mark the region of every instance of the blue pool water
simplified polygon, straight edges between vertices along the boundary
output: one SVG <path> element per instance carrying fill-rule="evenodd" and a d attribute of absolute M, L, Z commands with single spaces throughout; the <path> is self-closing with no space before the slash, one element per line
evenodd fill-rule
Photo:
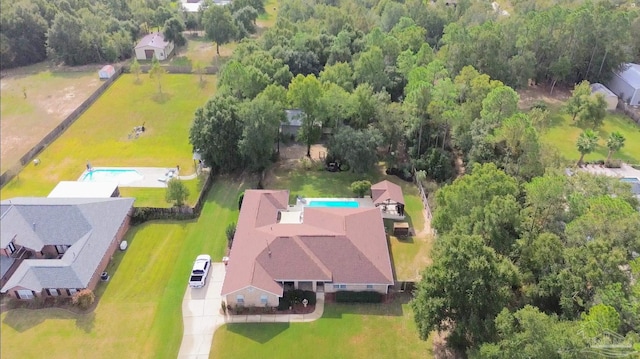
<path fill-rule="evenodd" d="M 639 195 L 640 195 L 640 180 L 636 178 L 622 178 L 621 181 L 625 182 L 630 183 L 632 188 L 631 189 L 634 194 Z"/>
<path fill-rule="evenodd" d="M 321 207 L 344 208 L 358 208 L 360 204 L 356 201 L 332 201 L 318 200 L 314 200 L 309 202 L 308 206 L 311 207 Z"/>
<path fill-rule="evenodd" d="M 118 182 L 119 184 L 123 184 L 142 179 L 143 177 L 138 171 L 131 169 L 93 169 L 87 172 L 81 177 L 80 181 L 89 182 Z"/>

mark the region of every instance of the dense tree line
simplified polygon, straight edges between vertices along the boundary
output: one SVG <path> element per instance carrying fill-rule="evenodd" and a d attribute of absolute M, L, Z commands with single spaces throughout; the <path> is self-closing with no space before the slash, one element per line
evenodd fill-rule
<path fill-rule="evenodd" d="M 162 31 L 169 40 L 174 41 L 179 47 L 187 42 L 182 34 L 186 27 L 185 19 L 189 17 L 182 12 L 178 3 L 167 0 L 102 0 L 96 1 L 78 0 L 74 1 L 58 0 L 51 1 L 37 0 L 19 0 L 14 2 L 2 1 L 0 17 L 2 25 L 0 29 L 0 65 L 3 69 L 36 63 L 47 59 L 73 66 L 91 63 L 110 62 L 126 59 L 132 55 L 134 45 L 139 36 L 154 31 Z"/>
<path fill-rule="evenodd" d="M 440 235 L 434 249 L 433 264 L 425 270 L 412 304 L 421 336 L 425 339 L 432 330 L 450 330 L 449 344 L 460 349 L 469 349 L 470 356 L 486 358 L 539 357 L 551 358 L 572 357 L 585 357 L 584 349 L 598 340 L 605 329 L 617 333 L 631 343 L 637 340 L 640 299 L 640 287 L 634 278 L 640 275 L 640 214 L 637 200 L 626 185 L 615 178 L 599 177 L 580 172 L 572 176 L 551 172 L 520 185 L 516 179 L 490 164 L 475 165 L 470 173 L 437 192 L 437 206 L 432 223 Z M 600 310 L 605 310 L 615 323 L 602 322 L 602 326 L 585 333 L 586 318 Z M 561 330 L 569 331 L 558 338 Z M 536 342 L 534 337 L 546 339 Z"/>

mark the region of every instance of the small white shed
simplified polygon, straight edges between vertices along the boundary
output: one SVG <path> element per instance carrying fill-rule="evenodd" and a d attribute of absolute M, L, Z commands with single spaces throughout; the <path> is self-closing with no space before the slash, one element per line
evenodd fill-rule
<path fill-rule="evenodd" d="M 155 32 L 147 35 L 142 38 L 135 48 L 135 55 L 138 60 L 152 60 L 154 56 L 161 61 L 167 59 L 171 54 L 173 52 L 174 46 L 173 42 L 167 41 L 164 38 L 163 34 L 159 32 Z"/>
<path fill-rule="evenodd" d="M 113 66 L 111 65 L 106 65 L 100 69 L 99 72 L 99 78 L 102 79 L 108 79 L 114 75 L 115 74 L 115 70 Z"/>
<path fill-rule="evenodd" d="M 618 96 L 615 94 L 608 88 L 602 84 L 598 83 L 590 84 L 592 94 L 596 94 L 598 93 L 603 95 L 607 104 L 607 110 L 612 111 L 616 109 L 618 102 Z"/>

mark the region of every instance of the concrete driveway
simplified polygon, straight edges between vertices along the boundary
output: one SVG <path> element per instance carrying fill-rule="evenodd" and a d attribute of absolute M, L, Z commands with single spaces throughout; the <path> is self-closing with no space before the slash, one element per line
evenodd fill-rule
<path fill-rule="evenodd" d="M 184 330 L 183 338 L 178 356 L 179 359 L 208 359 L 211 345 L 214 333 L 217 328 L 225 323 L 225 317 L 221 312 L 221 290 L 226 272 L 224 263 L 212 263 L 209 275 L 205 287 L 201 288 L 187 288 L 183 301 L 182 310 L 183 314 Z"/>

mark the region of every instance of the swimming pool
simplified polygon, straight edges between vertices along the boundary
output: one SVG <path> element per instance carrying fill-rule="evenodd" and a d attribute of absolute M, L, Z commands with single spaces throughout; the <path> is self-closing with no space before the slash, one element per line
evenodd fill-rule
<path fill-rule="evenodd" d="M 137 171 L 133 169 L 105 169 L 95 168 L 90 171 L 86 171 L 81 177 L 79 181 L 88 182 L 117 182 L 121 185 L 130 183 L 136 181 L 142 180 L 144 177 Z"/>
<path fill-rule="evenodd" d="M 625 182 L 634 183 L 640 183 L 640 180 L 637 178 L 621 178 L 621 181 Z"/>
<path fill-rule="evenodd" d="M 308 203 L 307 207 L 321 207 L 342 208 L 358 208 L 360 204 L 356 201 L 350 200 L 313 200 Z"/>

